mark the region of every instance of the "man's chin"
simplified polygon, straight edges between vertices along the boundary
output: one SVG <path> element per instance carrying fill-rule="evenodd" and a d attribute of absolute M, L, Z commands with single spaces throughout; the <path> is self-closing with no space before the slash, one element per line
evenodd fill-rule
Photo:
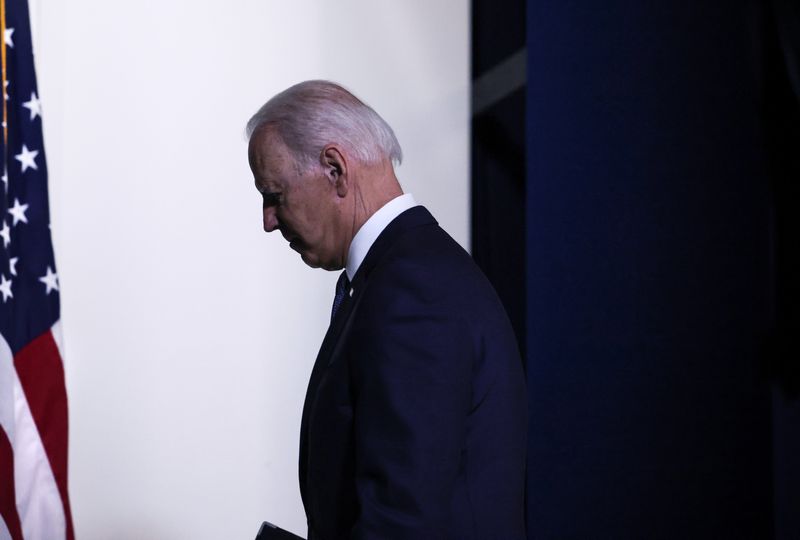
<path fill-rule="evenodd" d="M 320 267 L 320 265 L 315 261 L 310 261 L 304 258 L 303 261 L 307 266 L 313 269 L 321 268 Z"/>
<path fill-rule="evenodd" d="M 330 271 L 341 270 L 344 266 L 334 261 L 322 261 L 321 258 L 311 253 L 296 246 L 292 245 L 291 247 L 300 254 L 302 261 L 308 266 L 312 268 L 319 268 Z"/>
<path fill-rule="evenodd" d="M 345 267 L 341 264 L 338 264 L 334 262 L 325 262 L 321 261 L 317 258 L 311 258 L 306 255 L 301 253 L 301 257 L 304 263 L 308 266 L 315 269 L 320 268 L 324 270 L 331 271 L 336 271 L 341 270 Z"/>
<path fill-rule="evenodd" d="M 306 265 L 312 268 L 320 268 L 321 266 L 319 260 L 306 252 L 297 249 L 298 253 L 300 254 L 301 258 Z"/>

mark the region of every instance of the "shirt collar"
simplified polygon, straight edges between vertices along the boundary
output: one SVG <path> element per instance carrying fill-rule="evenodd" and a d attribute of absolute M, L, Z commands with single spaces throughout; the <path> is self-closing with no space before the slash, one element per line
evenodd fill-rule
<path fill-rule="evenodd" d="M 350 245 L 347 259 L 346 268 L 347 277 L 351 282 L 369 250 L 382 231 L 399 215 L 405 211 L 418 205 L 411 194 L 403 194 L 389 201 L 377 211 L 363 224 L 354 237 Z"/>

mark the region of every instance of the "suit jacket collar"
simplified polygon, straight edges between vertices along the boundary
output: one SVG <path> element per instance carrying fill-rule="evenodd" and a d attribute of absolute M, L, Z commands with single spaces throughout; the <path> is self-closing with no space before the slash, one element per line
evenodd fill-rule
<path fill-rule="evenodd" d="M 356 286 L 362 286 L 367 280 L 369 275 L 392 245 L 406 232 L 414 228 L 425 225 L 438 224 L 428 210 L 422 206 L 416 206 L 404 211 L 388 224 L 372 245 L 354 277 L 351 284 L 354 291 L 357 291 Z"/>
<path fill-rule="evenodd" d="M 361 226 L 353 238 L 349 247 L 346 268 L 347 277 L 352 279 L 369 250 L 382 231 L 396 218 L 405 211 L 418 205 L 411 193 L 404 193 L 387 202 L 367 219 Z"/>

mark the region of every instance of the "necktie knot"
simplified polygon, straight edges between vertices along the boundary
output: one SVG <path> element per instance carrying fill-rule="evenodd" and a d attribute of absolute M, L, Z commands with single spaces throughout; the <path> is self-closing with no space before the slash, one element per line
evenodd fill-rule
<path fill-rule="evenodd" d="M 344 270 L 337 281 L 335 295 L 332 308 L 331 320 L 332 322 L 345 297 L 350 289 L 350 282 L 345 271 Z"/>

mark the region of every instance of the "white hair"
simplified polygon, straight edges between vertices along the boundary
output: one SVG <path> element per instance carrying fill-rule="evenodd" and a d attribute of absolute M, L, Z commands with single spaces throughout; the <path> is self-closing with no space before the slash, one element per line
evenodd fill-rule
<path fill-rule="evenodd" d="M 371 108 L 341 86 L 332 82 L 320 80 L 310 80 L 294 85 L 271 98 L 247 123 L 246 132 L 248 139 L 260 128 L 265 127 L 273 129 L 293 154 L 298 165 L 305 168 L 318 164 L 320 155 L 324 147 L 329 144 L 340 144 L 361 162 L 372 164 L 388 159 L 399 166 L 402 160 L 402 150 L 392 128 Z"/>

